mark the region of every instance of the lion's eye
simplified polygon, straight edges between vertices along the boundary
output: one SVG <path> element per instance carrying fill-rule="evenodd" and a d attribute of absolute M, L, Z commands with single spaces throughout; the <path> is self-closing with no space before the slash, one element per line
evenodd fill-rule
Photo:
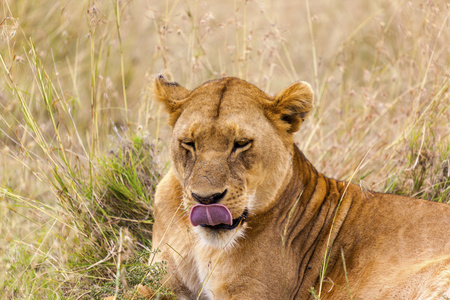
<path fill-rule="evenodd" d="M 186 140 L 182 140 L 181 142 L 180 140 L 180 145 L 187 150 L 194 151 L 195 151 L 195 143 L 194 141 Z"/>
<path fill-rule="evenodd" d="M 243 140 L 238 140 L 234 142 L 233 148 L 233 152 L 240 151 L 244 151 L 250 148 L 252 141 L 248 139 L 241 139 Z"/>

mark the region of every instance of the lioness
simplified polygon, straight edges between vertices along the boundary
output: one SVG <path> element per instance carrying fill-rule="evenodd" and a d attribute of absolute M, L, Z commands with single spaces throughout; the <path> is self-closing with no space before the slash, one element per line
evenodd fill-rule
<path fill-rule="evenodd" d="M 155 199 L 154 249 L 160 249 L 156 259 L 167 261 L 167 284 L 180 299 L 312 299 L 312 292 L 324 299 L 446 299 L 450 296 L 450 205 L 436 203 L 394 195 L 362 191 L 359 186 L 328 178 L 317 171 L 294 144 L 293 136 L 313 108 L 313 93 L 308 83 L 296 82 L 274 97 L 269 96 L 253 85 L 241 79 L 229 77 L 207 82 L 192 91 L 159 76 L 154 83 L 155 98 L 164 105 L 170 116 L 169 122 L 173 129 L 170 146 L 171 169 L 158 186 Z"/>

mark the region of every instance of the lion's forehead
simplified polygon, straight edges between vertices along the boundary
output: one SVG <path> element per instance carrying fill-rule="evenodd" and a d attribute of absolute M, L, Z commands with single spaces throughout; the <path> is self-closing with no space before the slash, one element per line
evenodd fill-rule
<path fill-rule="evenodd" d="M 189 99 L 183 108 L 184 111 L 189 111 L 191 110 L 199 112 L 205 117 L 209 117 L 216 118 L 223 114 L 236 114 L 250 110 L 256 111 L 261 109 L 262 104 L 272 100 L 270 96 L 260 90 L 255 86 L 245 81 L 235 78 L 224 78 L 216 81 L 209 82 L 197 88 L 190 94 Z"/>
<path fill-rule="evenodd" d="M 277 134 L 266 114 L 267 101 L 272 101 L 272 98 L 251 84 L 235 78 L 229 78 L 205 84 L 194 90 L 181 108 L 181 111 L 173 131 L 173 140 L 195 142 L 197 150 L 213 150 L 219 152 L 230 153 L 234 143 L 244 140 L 251 140 L 254 147 L 264 149 L 275 148 L 267 145 L 267 141 L 271 140 L 271 145 L 275 143 L 273 136 Z"/>
<path fill-rule="evenodd" d="M 196 96 L 206 95 L 209 96 L 216 96 L 220 97 L 225 94 L 230 95 L 234 97 L 244 96 L 248 96 L 250 101 L 256 101 L 260 98 L 269 98 L 271 97 L 254 85 L 238 78 L 229 77 L 225 77 L 220 79 L 208 82 L 200 86 L 193 91 L 191 95 Z"/>
<path fill-rule="evenodd" d="M 233 115 L 228 117 L 223 116 L 219 119 L 213 120 L 201 117 L 195 118 L 190 117 L 188 122 L 184 123 L 178 128 L 174 132 L 177 139 L 181 140 L 186 138 L 194 140 L 201 143 L 203 142 L 208 143 L 212 141 L 219 141 L 227 144 L 237 140 L 246 139 L 253 140 L 259 135 L 261 135 L 260 129 L 265 127 L 260 118 L 249 118 Z"/>
<path fill-rule="evenodd" d="M 227 119 L 242 116 L 250 117 L 251 115 L 262 114 L 263 110 L 260 103 L 251 99 L 249 96 L 239 94 L 241 95 L 224 95 L 221 99 L 214 95 L 215 96 L 192 97 L 183 107 L 181 116 L 189 116 L 189 118 L 202 119 L 208 119 L 214 121 L 218 120 L 221 118 Z"/>
<path fill-rule="evenodd" d="M 204 107 L 197 109 L 193 107 L 182 112 L 180 117 L 175 126 L 173 133 L 177 136 L 187 137 L 193 139 L 201 138 L 218 139 L 225 137 L 229 139 L 244 138 L 250 138 L 266 126 L 268 125 L 268 121 L 261 109 L 256 107 L 247 106 L 240 109 L 233 109 L 221 108 L 221 112 L 219 116 L 211 115 L 210 111 Z"/>

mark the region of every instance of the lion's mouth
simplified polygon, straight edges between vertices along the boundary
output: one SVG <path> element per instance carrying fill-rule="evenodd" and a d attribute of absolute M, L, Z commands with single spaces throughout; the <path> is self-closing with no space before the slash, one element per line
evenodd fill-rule
<path fill-rule="evenodd" d="M 230 230 L 234 229 L 241 224 L 243 224 L 246 220 L 248 216 L 248 212 L 247 207 L 242 214 L 239 217 L 232 220 L 232 224 L 231 225 L 227 224 L 210 225 L 204 224 L 200 224 L 201 227 L 203 227 L 215 230 L 219 230 L 223 229 L 226 230 Z"/>

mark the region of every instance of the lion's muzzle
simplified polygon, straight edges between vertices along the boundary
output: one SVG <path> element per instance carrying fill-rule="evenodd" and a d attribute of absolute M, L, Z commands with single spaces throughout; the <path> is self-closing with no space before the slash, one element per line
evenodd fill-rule
<path fill-rule="evenodd" d="M 201 204 L 210 205 L 208 204 L 213 204 L 217 203 L 224 198 L 227 192 L 227 189 L 226 189 L 221 193 L 217 193 L 210 195 L 206 196 L 202 196 L 193 192 L 192 191 L 192 196 L 195 200 Z"/>

